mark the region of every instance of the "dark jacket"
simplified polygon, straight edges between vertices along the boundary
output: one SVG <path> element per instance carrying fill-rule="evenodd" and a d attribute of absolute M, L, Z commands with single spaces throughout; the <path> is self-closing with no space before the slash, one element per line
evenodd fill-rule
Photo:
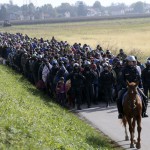
<path fill-rule="evenodd" d="M 66 80 L 69 80 L 70 78 L 71 82 L 71 87 L 74 88 L 78 88 L 82 87 L 85 79 L 85 77 L 80 73 L 73 72 L 72 74 L 71 72 L 71 74 L 67 76 Z"/>
<path fill-rule="evenodd" d="M 133 67 L 129 66 L 127 66 L 122 70 L 121 81 L 122 88 L 126 88 L 126 82 L 129 81 L 130 83 L 133 82 L 139 82 L 139 88 L 143 88 L 143 86 L 142 82 L 141 77 L 137 69 L 135 68 L 137 67 L 131 66 Z"/>
<path fill-rule="evenodd" d="M 96 74 L 92 71 L 90 69 L 88 70 L 85 69 L 83 73 L 83 74 L 85 78 L 85 85 L 90 85 L 90 87 L 92 83 L 93 84 L 96 78 Z"/>
<path fill-rule="evenodd" d="M 122 67 L 116 67 L 112 70 L 114 70 L 116 75 L 116 80 L 117 84 L 119 84 L 120 86 L 121 80 Z"/>
<path fill-rule="evenodd" d="M 112 72 L 105 70 L 101 73 L 100 78 L 100 80 L 99 80 L 101 87 L 112 87 L 115 82 L 115 79 Z"/>
<path fill-rule="evenodd" d="M 142 77 L 143 85 L 146 86 L 150 86 L 150 67 L 145 68 L 142 72 Z"/>

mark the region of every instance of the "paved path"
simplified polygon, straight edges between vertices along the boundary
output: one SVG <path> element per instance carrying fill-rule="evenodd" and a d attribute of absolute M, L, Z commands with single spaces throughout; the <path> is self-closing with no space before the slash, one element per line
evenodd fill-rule
<path fill-rule="evenodd" d="M 115 105 L 111 104 L 110 108 L 106 108 L 101 104 L 99 105 L 91 107 L 93 108 L 87 109 L 85 108 L 78 112 L 81 117 L 83 117 L 93 124 L 95 127 L 102 131 L 102 132 L 113 140 L 115 141 L 121 146 L 126 149 L 130 149 L 130 141 L 125 141 L 124 129 L 122 125 L 121 126 L 121 122 L 118 118 L 117 120 L 118 114 L 117 109 Z M 139 150 L 150 150 L 150 117 L 148 118 L 146 118 L 142 119 L 142 131 L 141 140 L 142 148 Z M 150 105 L 148 108 L 148 113 L 150 116 Z"/>

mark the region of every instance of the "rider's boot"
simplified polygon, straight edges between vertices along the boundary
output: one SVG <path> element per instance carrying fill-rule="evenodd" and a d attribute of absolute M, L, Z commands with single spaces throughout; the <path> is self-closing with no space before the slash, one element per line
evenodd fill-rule
<path fill-rule="evenodd" d="M 143 99 L 142 104 L 142 108 L 143 106 L 142 112 L 142 116 L 143 118 L 148 117 L 148 115 L 146 111 L 147 111 L 147 103 L 146 105 Z"/>
<path fill-rule="evenodd" d="M 142 118 L 148 117 L 148 115 L 145 111 L 144 113 L 143 111 Z"/>
<path fill-rule="evenodd" d="M 122 101 L 119 99 L 117 99 L 117 105 L 119 116 L 118 114 L 118 119 L 122 119 L 123 117 L 123 112 Z"/>

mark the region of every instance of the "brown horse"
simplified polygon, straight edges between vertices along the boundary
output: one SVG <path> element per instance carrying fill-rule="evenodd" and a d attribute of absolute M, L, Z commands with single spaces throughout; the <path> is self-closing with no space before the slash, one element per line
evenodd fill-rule
<path fill-rule="evenodd" d="M 130 144 L 130 148 L 134 148 L 134 144 L 136 144 L 136 148 L 139 149 L 141 148 L 141 121 L 142 115 L 141 117 L 142 111 L 142 102 L 141 98 L 138 93 L 137 86 L 138 88 L 138 83 L 129 83 L 127 80 L 127 84 L 128 88 L 127 92 L 124 97 L 123 107 L 124 115 L 123 119 L 122 120 L 123 124 L 125 128 L 125 140 L 129 140 L 129 138 L 127 132 L 127 122 L 129 126 L 130 138 L 131 142 Z M 134 136 L 136 121 L 137 123 L 137 128 L 138 134 L 137 143 L 136 140 L 134 138 Z"/>

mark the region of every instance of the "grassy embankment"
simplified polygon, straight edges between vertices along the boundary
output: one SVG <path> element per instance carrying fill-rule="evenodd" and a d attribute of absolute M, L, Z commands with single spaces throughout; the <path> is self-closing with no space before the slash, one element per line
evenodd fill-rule
<path fill-rule="evenodd" d="M 86 43 L 90 45 L 91 45 L 94 49 L 97 44 L 101 44 L 104 49 L 110 49 L 114 51 L 115 52 L 122 48 L 128 53 L 132 53 L 137 55 L 142 58 L 139 59 L 143 60 L 149 56 L 150 56 L 150 41 L 149 43 L 150 35 L 150 18 L 147 18 L 143 19 L 129 19 L 115 20 L 101 21 L 89 22 L 69 23 L 51 24 L 37 25 L 15 26 L 13 26 L 9 28 L 0 28 L 0 32 L 9 32 L 13 33 L 20 32 L 24 34 L 27 34 L 32 37 L 36 37 L 38 38 L 42 37 L 45 39 L 49 39 L 53 36 L 54 36 L 59 40 L 67 40 L 71 45 L 75 42 L 81 42 L 82 44 Z"/>
<path fill-rule="evenodd" d="M 104 137 L 98 132 L 97 132 L 91 127 L 79 119 L 74 115 L 66 110 L 63 109 L 56 104 L 51 101 L 48 96 L 44 95 L 33 86 L 20 75 L 17 74 L 9 68 L 4 66 L 0 65 L 0 149 L 23 150 L 31 149 L 32 150 L 60 150 L 90 150 L 99 149 L 103 150 L 118 149 L 113 147 L 115 146 L 109 143 L 112 141 Z"/>

